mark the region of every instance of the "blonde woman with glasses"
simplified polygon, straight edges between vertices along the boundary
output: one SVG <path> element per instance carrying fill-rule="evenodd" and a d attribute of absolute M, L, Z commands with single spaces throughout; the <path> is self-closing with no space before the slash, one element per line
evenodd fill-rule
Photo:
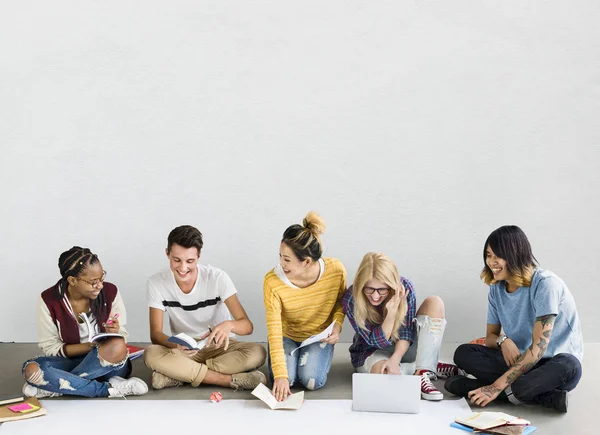
<path fill-rule="evenodd" d="M 443 302 L 438 296 L 430 296 L 417 308 L 414 286 L 408 279 L 400 276 L 394 262 L 384 254 L 371 252 L 365 255 L 357 271 L 353 285 L 347 290 L 342 300 L 344 311 L 356 332 L 350 350 L 352 365 L 361 373 L 388 374 L 412 373 L 421 376 L 421 395 L 423 399 L 435 401 L 443 399 L 443 395 L 431 382 L 439 377 L 445 378 L 458 374 L 457 366 L 438 362 L 440 348 L 446 323 Z"/>

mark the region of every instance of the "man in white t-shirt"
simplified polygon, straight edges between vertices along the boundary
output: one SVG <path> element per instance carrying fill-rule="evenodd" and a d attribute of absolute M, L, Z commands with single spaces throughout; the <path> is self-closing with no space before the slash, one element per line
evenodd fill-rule
<path fill-rule="evenodd" d="M 196 387 L 202 383 L 241 389 L 253 389 L 260 383 L 266 383 L 265 375 L 256 369 L 264 364 L 267 350 L 259 344 L 237 341 L 234 336 L 252 334 L 253 326 L 237 296 L 237 291 L 228 275 L 223 271 L 211 266 L 198 264 L 203 243 L 199 229 L 186 225 L 177 227 L 169 233 L 166 251 L 171 267 L 152 276 L 147 280 L 147 296 L 150 314 L 150 333 L 152 344 L 144 353 L 144 363 L 153 370 L 152 385 L 155 389 L 179 386 L 186 382 Z M 200 351 L 167 341 L 170 336 L 163 332 L 164 312 L 168 313 L 172 336 L 183 332 L 196 340 L 206 339 L 207 346 Z"/>

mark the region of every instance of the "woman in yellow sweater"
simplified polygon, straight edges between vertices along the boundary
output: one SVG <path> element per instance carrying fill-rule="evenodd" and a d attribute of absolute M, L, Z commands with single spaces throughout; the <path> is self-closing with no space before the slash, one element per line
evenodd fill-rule
<path fill-rule="evenodd" d="M 337 343 L 344 319 L 344 315 L 341 300 L 346 288 L 346 270 L 339 260 L 331 258 L 322 258 L 322 246 L 320 236 L 326 228 L 322 219 L 316 212 L 309 212 L 303 221 L 303 225 L 296 224 L 287 228 L 283 235 L 279 252 L 280 264 L 266 274 L 264 281 L 264 299 L 268 332 L 269 356 L 269 374 L 273 384 L 272 394 L 280 401 L 285 399 L 291 393 L 290 388 L 296 381 L 311 391 L 324 387 L 331 364 L 333 353 L 333 345 Z M 291 354 L 305 339 L 326 329 L 335 320 L 332 333 L 320 342 L 308 345 Z"/>

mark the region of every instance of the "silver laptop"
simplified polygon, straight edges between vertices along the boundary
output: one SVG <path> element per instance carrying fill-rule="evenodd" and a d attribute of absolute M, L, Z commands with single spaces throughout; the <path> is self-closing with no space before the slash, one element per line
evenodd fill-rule
<path fill-rule="evenodd" d="M 420 409 L 420 376 L 404 375 L 378 374 L 368 374 L 354 373 L 352 379 L 352 407 L 353 411 L 387 412 L 392 413 L 408 413 L 412 414 L 419 413 Z"/>

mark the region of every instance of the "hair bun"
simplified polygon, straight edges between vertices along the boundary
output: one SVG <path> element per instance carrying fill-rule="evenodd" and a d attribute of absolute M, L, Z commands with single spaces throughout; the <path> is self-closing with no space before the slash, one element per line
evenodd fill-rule
<path fill-rule="evenodd" d="M 324 222 L 322 218 L 318 213 L 314 211 L 310 211 L 303 220 L 303 227 L 310 231 L 313 234 L 318 237 L 320 235 L 324 233 L 326 227 Z"/>

